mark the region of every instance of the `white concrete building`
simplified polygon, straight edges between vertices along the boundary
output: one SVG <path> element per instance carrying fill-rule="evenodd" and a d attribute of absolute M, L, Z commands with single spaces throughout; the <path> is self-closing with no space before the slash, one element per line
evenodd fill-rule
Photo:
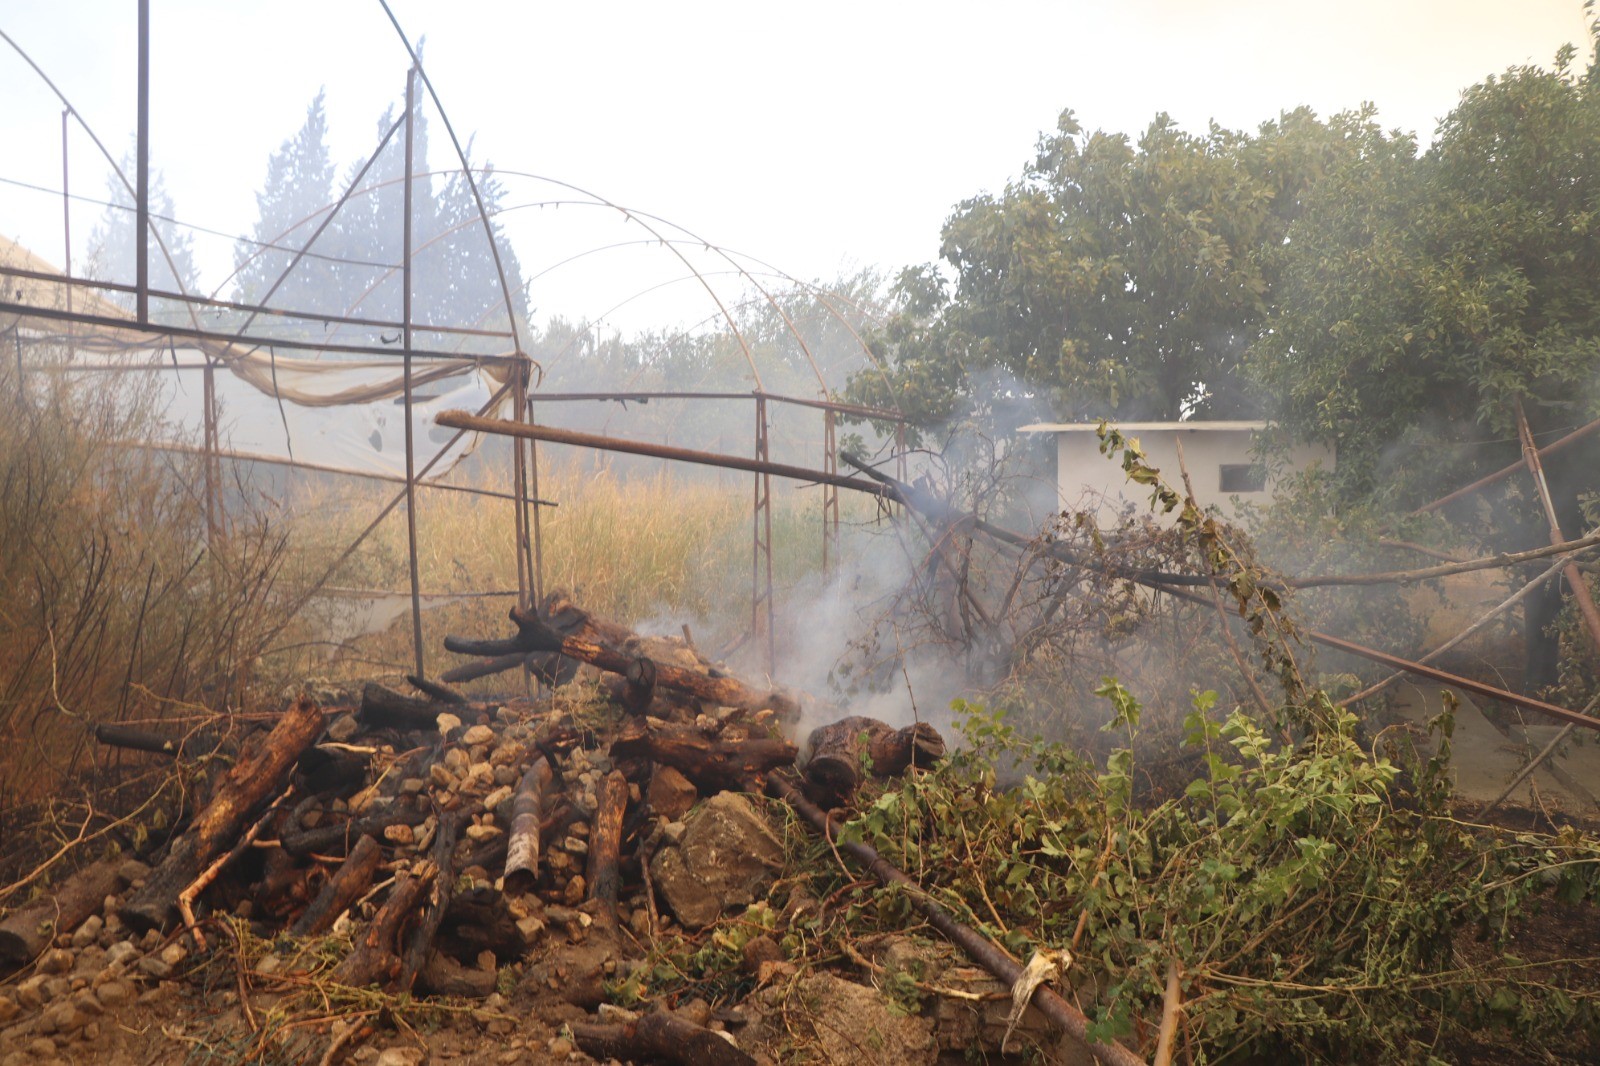
<path fill-rule="evenodd" d="M 1265 504 L 1271 500 L 1274 475 L 1255 462 L 1255 438 L 1269 423 L 1249 421 L 1111 423 L 1126 437 L 1136 439 L 1151 465 L 1161 470 L 1164 480 L 1181 493 L 1183 488 L 1178 457 L 1178 441 L 1182 442 L 1183 456 L 1201 506 L 1217 506 L 1226 517 L 1235 517 L 1240 503 Z M 1057 486 L 1063 509 L 1097 508 L 1100 522 L 1110 524 L 1130 501 L 1141 512 L 1147 509 L 1150 488 L 1128 481 L 1119 461 L 1100 454 L 1096 423 L 1044 423 L 1021 427 L 1022 432 L 1055 434 L 1057 443 Z M 1295 444 L 1285 467 L 1275 472 L 1277 477 L 1318 464 L 1328 471 L 1334 468 L 1335 455 L 1331 445 Z"/>

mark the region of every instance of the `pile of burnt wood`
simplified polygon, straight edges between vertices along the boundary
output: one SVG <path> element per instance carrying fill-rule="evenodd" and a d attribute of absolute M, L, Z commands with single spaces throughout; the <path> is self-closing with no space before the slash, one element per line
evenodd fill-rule
<path fill-rule="evenodd" d="M 348 985 L 480 997 L 494 993 L 499 967 L 536 958 L 554 928 L 579 924 L 646 940 L 667 923 L 685 921 L 651 873 L 654 854 L 694 805 L 723 792 L 761 792 L 773 774 L 786 775 L 781 788 L 826 809 L 845 803 L 867 774 L 894 775 L 942 756 L 943 740 L 925 724 L 898 730 L 867 718 L 843 717 L 810 733 L 808 760 L 796 771 L 798 746 L 785 734 L 801 717 L 797 697 L 742 681 L 706 661 L 687 639 L 643 637 L 589 615 L 558 594 L 535 611 L 512 611 L 517 634 L 502 640 L 447 639 L 446 648 L 473 658 L 441 683 L 411 677 L 417 696 L 369 683 L 356 706 L 322 706 L 304 695 L 241 744 L 230 764 L 195 801 L 175 834 L 130 875 L 127 861 L 92 865 L 46 900 L 0 922 L 0 972 L 32 962 L 93 916 L 110 932 L 201 949 L 218 940 L 222 915 L 248 920 L 258 937 L 316 937 L 338 927 L 351 946 L 330 979 Z M 707 1046 L 674 1015 L 622 1033 L 597 1026 L 586 1038 L 613 1055 L 627 1038 L 702 1047 L 709 1062 L 730 1061 L 723 1039 Z M 449 683 L 525 665 L 551 683 L 550 695 L 494 701 L 468 699 Z M 186 756 L 174 741 L 105 730 L 101 740 Z"/>

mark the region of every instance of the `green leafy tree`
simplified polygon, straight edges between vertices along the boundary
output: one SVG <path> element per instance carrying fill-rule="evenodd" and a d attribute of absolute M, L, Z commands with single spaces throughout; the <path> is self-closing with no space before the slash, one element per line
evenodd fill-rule
<path fill-rule="evenodd" d="M 1341 115 L 1327 124 L 1303 108 L 1262 125 L 1254 135 L 1213 127 L 1200 136 L 1186 133 L 1160 114 L 1135 144 L 1121 134 L 1086 133 L 1071 111 L 1063 112 L 1056 132 L 1041 139 L 1036 158 L 1000 196 L 981 195 L 961 203 L 943 228 L 942 263 L 905 270 L 895 287 L 899 312 L 877 338 L 892 367 L 887 383 L 876 374 L 857 374 L 851 392 L 864 402 L 898 403 L 926 426 L 965 416 L 1006 390 L 1031 393 L 1062 417 L 1178 418 L 1182 416 L 1237 417 L 1258 412 L 1239 369 L 1270 308 L 1276 249 L 1301 209 L 1306 189 L 1358 149 L 1366 114 Z"/>
<path fill-rule="evenodd" d="M 1515 404 L 1520 399 L 1537 436 L 1543 441 L 1600 413 L 1594 388 L 1600 361 L 1600 118 L 1600 67 L 1574 72 L 1572 49 L 1564 49 L 1554 70 L 1520 66 L 1468 89 L 1422 155 L 1404 138 L 1384 139 L 1368 131 L 1366 149 L 1314 190 L 1303 217 L 1288 230 L 1275 306 L 1251 355 L 1252 368 L 1291 431 L 1338 444 L 1338 485 L 1345 499 L 1371 499 L 1404 510 L 1518 458 Z M 1543 513 L 1524 480 L 1512 479 L 1487 497 L 1465 503 L 1451 514 L 1465 529 L 1500 547 L 1529 546 L 1547 537 Z M 1575 535 L 1582 529 L 1581 494 L 1592 489 L 1599 450 L 1591 445 L 1560 453 L 1545 464 L 1564 532 Z M 1553 647 L 1530 655 L 1530 681 L 1553 681 Z M 1553 608 L 1553 599 L 1529 609 L 1529 633 L 1536 636 Z"/>

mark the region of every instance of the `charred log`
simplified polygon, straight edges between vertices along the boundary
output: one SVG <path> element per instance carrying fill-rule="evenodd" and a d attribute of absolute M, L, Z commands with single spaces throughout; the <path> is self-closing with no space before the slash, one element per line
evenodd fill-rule
<path fill-rule="evenodd" d="M 848 802 L 867 775 L 887 777 L 899 776 L 912 766 L 927 767 L 945 755 L 945 742 L 935 729 L 926 723 L 918 723 L 897 730 L 881 721 L 863 716 L 851 716 L 817 728 L 808 739 L 811 755 L 803 770 L 809 793 L 815 801 L 828 807 Z"/>
<path fill-rule="evenodd" d="M 598 786 L 596 810 L 591 826 L 586 876 L 589 888 L 589 898 L 599 905 L 598 919 L 609 928 L 616 925 L 618 896 L 620 885 L 619 862 L 624 816 L 629 796 L 629 786 L 624 774 L 613 769 Z"/>
<path fill-rule="evenodd" d="M 107 896 L 119 890 L 126 883 L 119 874 L 120 862 L 116 860 L 103 860 L 80 870 L 55 891 L 31 905 L 16 911 L 0 924 L 0 972 L 18 968 L 28 963 L 46 949 L 57 934 L 71 931 L 93 914 L 98 913 Z"/>
<path fill-rule="evenodd" d="M 176 909 L 179 893 L 190 885 L 211 860 L 232 846 L 253 810 L 278 790 L 289 771 L 322 730 L 324 715 L 315 702 L 304 696 L 295 702 L 256 750 L 241 757 L 221 779 L 212 798 L 187 831 L 173 843 L 167 857 L 119 912 L 124 922 L 136 929 L 160 928 L 168 922 Z"/>
<path fill-rule="evenodd" d="M 350 907 L 369 887 L 381 861 L 381 850 L 375 838 L 364 834 L 333 876 L 290 928 L 291 935 L 302 937 L 316 936 L 332 927 L 338 916 Z"/>
<path fill-rule="evenodd" d="M 545 793 L 554 777 L 549 760 L 541 755 L 524 774 L 513 798 L 513 816 L 507 843 L 507 855 L 504 878 L 505 887 L 508 892 L 521 893 L 528 891 L 537 880 L 540 851 L 540 819 Z"/>
<path fill-rule="evenodd" d="M 797 754 L 795 745 L 779 738 L 763 737 L 729 739 L 709 737 L 692 727 L 634 720 L 627 725 L 611 745 L 610 753 L 613 760 L 642 756 L 677 769 L 705 792 L 757 787 L 762 778 L 774 768 L 792 764 Z"/>

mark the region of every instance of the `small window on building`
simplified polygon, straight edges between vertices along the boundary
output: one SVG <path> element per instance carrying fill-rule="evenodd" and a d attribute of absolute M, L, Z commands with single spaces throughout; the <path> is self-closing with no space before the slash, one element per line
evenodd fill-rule
<path fill-rule="evenodd" d="M 1257 493 L 1265 490 L 1265 468 L 1257 464 L 1221 464 L 1220 469 L 1220 490 L 1224 493 Z"/>

